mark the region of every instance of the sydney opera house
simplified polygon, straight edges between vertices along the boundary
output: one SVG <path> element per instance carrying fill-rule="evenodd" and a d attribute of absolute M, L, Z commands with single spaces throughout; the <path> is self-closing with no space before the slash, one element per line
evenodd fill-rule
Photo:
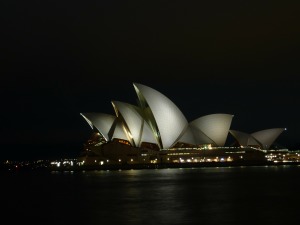
<path fill-rule="evenodd" d="M 142 84 L 134 83 L 133 85 L 138 98 L 138 105 L 133 105 L 128 103 L 117 101 L 112 101 L 112 105 L 116 115 L 111 115 L 103 113 L 81 113 L 81 115 L 93 130 L 91 137 L 84 146 L 84 150 L 81 158 L 84 163 L 110 164 L 173 163 L 182 163 L 221 162 L 244 160 L 265 160 L 266 156 L 266 151 L 270 150 L 274 142 L 286 128 L 272 128 L 250 133 L 230 129 L 233 117 L 233 115 L 221 113 L 206 115 L 200 117 L 192 121 L 188 121 L 179 108 L 167 97 L 158 91 Z M 226 146 L 228 134 L 235 140 L 234 144 Z"/>

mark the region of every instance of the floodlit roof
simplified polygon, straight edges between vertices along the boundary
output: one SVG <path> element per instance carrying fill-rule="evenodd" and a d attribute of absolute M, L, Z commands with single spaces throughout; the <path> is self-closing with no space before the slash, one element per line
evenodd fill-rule
<path fill-rule="evenodd" d="M 189 123 L 182 112 L 171 100 L 161 93 L 152 88 L 142 84 L 134 83 L 133 85 L 139 100 L 139 105 L 137 106 L 131 104 L 118 101 L 112 101 L 116 116 L 103 113 L 81 113 L 81 115 L 91 127 L 92 129 L 96 128 L 108 142 L 115 138 L 122 139 L 129 141 L 133 147 L 140 147 L 143 142 L 156 143 L 160 149 L 166 149 L 170 148 L 179 142 L 195 145 L 208 144 L 221 147 L 225 145 L 229 131 L 240 145 L 246 146 L 253 145 L 260 145 L 263 149 L 268 149 L 285 128 L 273 128 L 260 131 L 250 134 L 235 130 L 229 130 L 233 119 L 233 115 L 222 113 L 211 114 L 199 117 Z"/>

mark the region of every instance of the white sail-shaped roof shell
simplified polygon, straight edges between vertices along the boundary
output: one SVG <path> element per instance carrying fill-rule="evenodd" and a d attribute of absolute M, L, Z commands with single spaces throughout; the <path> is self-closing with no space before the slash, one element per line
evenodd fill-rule
<path fill-rule="evenodd" d="M 146 121 L 142 121 L 144 122 L 143 125 L 141 136 L 141 141 L 140 139 L 139 148 L 143 142 L 153 143 L 158 144 L 156 141 L 152 131 L 148 124 L 147 125 Z"/>
<path fill-rule="evenodd" d="M 110 140 L 109 135 L 109 133 L 116 118 L 116 116 L 108 114 L 102 113 L 81 113 L 81 115 L 89 124 L 93 129 L 93 126 L 99 131 L 106 140 L 107 141 L 109 141 Z"/>
<path fill-rule="evenodd" d="M 199 118 L 191 122 L 190 125 L 195 127 L 199 129 L 212 140 L 215 142 L 217 146 L 224 146 L 225 143 L 227 138 L 229 129 L 232 121 L 233 115 L 227 114 L 211 114 Z"/>
<path fill-rule="evenodd" d="M 180 137 L 179 142 L 183 142 L 185 143 L 197 145 L 208 144 L 217 144 L 212 140 L 199 129 L 196 127 L 189 125 L 188 127 L 182 136 Z"/>
<path fill-rule="evenodd" d="M 140 84 L 134 84 L 134 85 L 138 95 L 141 94 L 146 101 L 151 110 L 155 120 L 161 140 L 162 148 L 167 148 L 171 147 L 184 131 L 187 127 L 188 123 L 184 115 L 172 101 L 165 96 L 159 92 L 147 86 Z"/>
<path fill-rule="evenodd" d="M 252 133 L 251 135 L 263 145 L 261 146 L 265 149 L 269 149 L 270 147 L 280 134 L 285 130 L 287 129 L 283 128 L 271 128 L 273 129 L 268 129 Z"/>
<path fill-rule="evenodd" d="M 238 142 L 241 146 L 258 145 L 260 146 L 261 145 L 257 140 L 256 141 L 254 137 L 247 133 L 235 130 L 231 130 L 229 131 L 232 135 Z"/>
<path fill-rule="evenodd" d="M 194 126 L 191 126 L 191 130 L 193 131 L 193 134 L 195 138 L 196 144 L 201 145 L 206 144 L 210 144 L 217 145 L 217 144 L 202 131 L 198 128 Z"/>
<path fill-rule="evenodd" d="M 84 113 L 80 113 L 80 114 L 86 121 L 93 130 L 94 126 L 92 122 L 89 120 L 91 119 L 89 119 L 84 115 L 82 114 Z"/>
<path fill-rule="evenodd" d="M 152 132 L 149 126 L 144 120 L 144 119 L 139 112 L 141 109 L 136 106 L 126 103 L 118 101 L 113 101 L 112 103 L 116 111 L 117 115 L 121 114 L 121 120 L 122 118 L 125 125 L 126 123 L 126 128 L 128 129 L 129 135 L 128 133 L 129 138 L 133 139 L 133 145 L 139 147 L 140 147 L 142 142 L 156 143 L 156 141 Z"/>
<path fill-rule="evenodd" d="M 124 118 L 124 123 L 126 124 L 126 128 L 130 130 L 127 131 L 130 139 L 133 139 L 133 145 L 135 146 L 139 146 L 140 141 L 141 137 L 141 131 L 143 124 L 144 120 L 138 112 L 136 111 L 135 106 L 127 103 L 117 101 L 113 101 L 112 103 L 116 112 L 117 116 L 120 117 L 120 113 L 123 120 Z"/>
<path fill-rule="evenodd" d="M 262 143 L 261 143 L 251 135 L 250 135 L 248 140 L 248 144 L 246 145 L 251 146 L 253 146 L 258 145 L 262 147 Z"/>
<path fill-rule="evenodd" d="M 194 135 L 192 128 L 189 125 L 188 127 L 178 141 L 178 142 L 182 142 L 184 143 L 196 145 L 197 143 L 195 138 Z"/>
<path fill-rule="evenodd" d="M 123 123 L 121 121 L 117 120 L 116 122 L 116 126 L 115 126 L 113 134 L 111 140 L 115 139 L 114 138 L 126 140 L 130 142 L 132 144 L 129 138 L 128 138 L 126 133 L 124 129 Z"/>

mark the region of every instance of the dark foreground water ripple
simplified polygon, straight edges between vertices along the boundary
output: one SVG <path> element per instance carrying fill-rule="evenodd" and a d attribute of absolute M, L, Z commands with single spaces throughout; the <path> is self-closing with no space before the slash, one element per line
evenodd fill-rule
<path fill-rule="evenodd" d="M 261 166 L 254 167 L 212 168 L 137 170 L 108 171 L 70 172 L 1 172 L 2 202 L 4 209 L 1 214 L 2 220 L 8 222 L 0 224 L 57 224 L 68 225 L 74 224 L 91 225 L 112 224 L 116 225 L 123 224 L 133 225 L 168 224 L 254 224 L 298 224 L 299 218 L 299 194 L 300 186 L 299 182 L 300 166 Z"/>

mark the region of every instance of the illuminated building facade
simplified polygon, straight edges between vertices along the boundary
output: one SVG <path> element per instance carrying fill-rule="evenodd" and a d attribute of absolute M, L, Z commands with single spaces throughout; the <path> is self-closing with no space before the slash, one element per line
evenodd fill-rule
<path fill-rule="evenodd" d="M 134 83 L 133 85 L 139 100 L 138 105 L 134 105 L 113 100 L 112 105 L 116 115 L 112 115 L 101 113 L 81 113 L 81 115 L 96 133 L 85 146 L 86 151 L 82 159 L 90 163 L 169 163 L 192 162 L 229 161 L 243 159 L 251 159 L 254 157 L 260 159 L 264 158 L 263 151 L 269 149 L 275 140 L 285 129 L 283 128 L 277 128 L 269 129 L 249 134 L 240 131 L 230 130 L 233 115 L 223 113 L 219 113 L 202 116 L 190 122 L 188 122 L 184 115 L 176 105 L 166 96 L 150 87 L 140 84 Z M 229 133 L 239 142 L 239 147 L 226 147 L 225 144 Z"/>

